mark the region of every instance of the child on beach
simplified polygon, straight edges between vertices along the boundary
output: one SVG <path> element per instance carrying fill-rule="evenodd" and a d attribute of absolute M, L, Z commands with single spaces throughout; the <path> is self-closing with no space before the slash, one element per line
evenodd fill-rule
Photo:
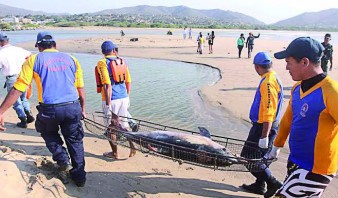
<path fill-rule="evenodd" d="M 203 46 L 205 42 L 205 38 L 203 36 L 201 32 L 200 31 L 198 38 L 197 37 L 198 46 L 197 53 L 202 54 L 203 52 Z"/>

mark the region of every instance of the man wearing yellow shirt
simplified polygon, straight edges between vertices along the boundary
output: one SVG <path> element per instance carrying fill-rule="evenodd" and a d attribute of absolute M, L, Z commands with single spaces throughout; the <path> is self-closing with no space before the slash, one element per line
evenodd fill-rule
<path fill-rule="evenodd" d="M 301 37 L 292 41 L 286 49 L 275 54 L 276 59 L 285 59 L 286 63 L 286 68 L 294 81 L 298 81 L 292 88 L 288 107 L 282 119 L 279 131 L 274 143 L 273 148 L 268 156 L 270 158 L 276 158 L 279 153 L 280 148 L 283 147 L 289 136 L 289 141 L 290 153 L 287 166 L 287 176 L 281 189 L 276 193 L 276 197 L 320 197 L 333 178 L 337 171 L 338 159 L 338 107 L 337 103 L 338 99 L 338 83 L 325 74 L 322 69 L 320 62 L 324 49 L 320 42 L 309 37 Z"/>
<path fill-rule="evenodd" d="M 128 117 L 129 96 L 131 87 L 131 79 L 128 66 L 125 59 L 118 57 L 118 47 L 113 42 L 109 41 L 104 41 L 101 46 L 102 53 L 104 54 L 104 58 L 98 61 L 97 65 L 99 74 L 103 88 L 101 91 L 102 99 L 102 108 L 105 114 L 105 117 L 110 118 L 110 111 L 119 116 Z M 109 141 L 110 145 L 112 149 L 112 152 L 107 152 L 103 154 L 105 157 L 114 158 L 118 158 L 117 150 L 117 146 L 111 141 Z M 124 129 L 129 127 L 127 119 L 122 119 L 121 125 Z M 109 121 L 105 124 L 107 125 L 110 123 Z M 115 76 L 119 76 L 118 80 Z M 116 68 L 120 67 L 121 69 Z"/>
<path fill-rule="evenodd" d="M 40 32 L 37 36 L 36 46 L 40 53 L 30 56 L 24 64 L 17 80 L 0 107 L 0 130 L 5 130 L 3 113 L 15 102 L 22 93 L 26 91 L 27 86 L 31 84 L 34 78 L 38 92 L 38 97 L 39 105 L 37 106 L 38 112 L 35 124 L 36 129 L 41 135 L 45 142 L 47 147 L 52 154 L 53 160 L 57 162 L 60 171 L 69 171 L 71 177 L 77 186 L 81 187 L 85 185 L 86 179 L 85 164 L 83 142 L 84 132 L 82 126 L 81 119 L 85 114 L 85 104 L 84 85 L 81 67 L 77 59 L 69 55 L 56 50 L 56 43 L 53 36 L 50 32 Z M 59 134 L 60 128 L 68 149 L 62 146 L 64 143 Z"/>
<path fill-rule="evenodd" d="M 266 52 L 260 52 L 256 54 L 253 61 L 256 71 L 261 77 L 250 112 L 250 119 L 252 123 L 252 128 L 251 128 L 246 142 L 241 154 L 241 156 L 249 159 L 258 158 L 258 159 L 263 157 L 271 147 L 274 139 L 275 139 L 278 129 L 283 100 L 283 86 L 276 73 L 272 69 L 272 60 Z M 256 179 L 256 181 L 249 185 L 243 184 L 242 188 L 252 193 L 264 195 L 264 197 L 270 197 L 283 185 L 273 177 L 269 168 L 265 166 L 257 168 L 259 172 L 250 172 Z M 267 191 L 266 189 L 265 184 L 267 184 Z"/>

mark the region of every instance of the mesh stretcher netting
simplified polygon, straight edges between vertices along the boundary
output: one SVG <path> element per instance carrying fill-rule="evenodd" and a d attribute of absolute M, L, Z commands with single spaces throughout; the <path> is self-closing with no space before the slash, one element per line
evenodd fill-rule
<path fill-rule="evenodd" d="M 129 140 L 135 143 L 136 148 L 135 149 L 143 153 L 174 160 L 180 163 L 186 163 L 213 169 L 215 170 L 234 171 L 245 171 L 258 172 L 263 170 L 271 164 L 273 160 L 262 158 L 263 154 L 260 149 L 246 146 L 245 141 L 237 139 L 229 138 L 215 135 L 211 135 L 212 140 L 224 146 L 227 152 L 231 153 L 233 155 L 226 157 L 212 153 L 210 153 L 203 151 L 198 151 L 193 149 L 164 142 L 144 137 L 138 137 L 126 136 L 124 131 L 109 128 L 104 125 L 104 119 L 106 119 L 101 112 L 96 112 L 89 115 L 84 120 L 84 124 L 88 131 L 101 138 L 110 140 L 109 135 L 107 137 L 107 131 L 112 131 L 113 130 L 117 137 L 117 144 L 124 147 L 130 148 Z M 179 132 L 189 134 L 199 135 L 199 132 L 191 131 L 154 123 L 133 118 L 134 123 L 137 124 L 139 132 L 148 132 L 157 130 Z M 249 153 L 241 156 L 242 148 L 250 149 Z"/>

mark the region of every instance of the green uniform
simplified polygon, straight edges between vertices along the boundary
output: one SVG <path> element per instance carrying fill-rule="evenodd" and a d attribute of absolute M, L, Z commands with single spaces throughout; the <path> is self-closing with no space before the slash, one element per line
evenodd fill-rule
<path fill-rule="evenodd" d="M 326 44 L 323 42 L 322 44 L 325 49 L 323 53 L 323 57 L 321 59 L 321 64 L 322 70 L 325 72 L 323 73 L 327 73 L 328 69 L 328 63 L 332 58 L 333 51 L 333 47 L 330 43 Z"/>

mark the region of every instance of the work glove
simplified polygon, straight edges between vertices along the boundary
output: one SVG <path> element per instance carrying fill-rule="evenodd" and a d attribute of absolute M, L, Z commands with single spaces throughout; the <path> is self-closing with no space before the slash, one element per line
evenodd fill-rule
<path fill-rule="evenodd" d="M 110 117 L 111 119 L 112 112 L 111 114 L 110 106 L 108 105 L 106 105 L 104 109 L 104 111 L 105 117 L 109 119 Z"/>
<path fill-rule="evenodd" d="M 280 152 L 280 149 L 282 148 L 273 146 L 270 152 L 265 155 L 265 158 L 268 159 L 276 159 L 278 156 Z"/>
<path fill-rule="evenodd" d="M 263 149 L 267 149 L 268 147 L 269 141 L 268 137 L 264 137 L 266 138 L 261 138 L 259 141 L 258 146 Z"/>

